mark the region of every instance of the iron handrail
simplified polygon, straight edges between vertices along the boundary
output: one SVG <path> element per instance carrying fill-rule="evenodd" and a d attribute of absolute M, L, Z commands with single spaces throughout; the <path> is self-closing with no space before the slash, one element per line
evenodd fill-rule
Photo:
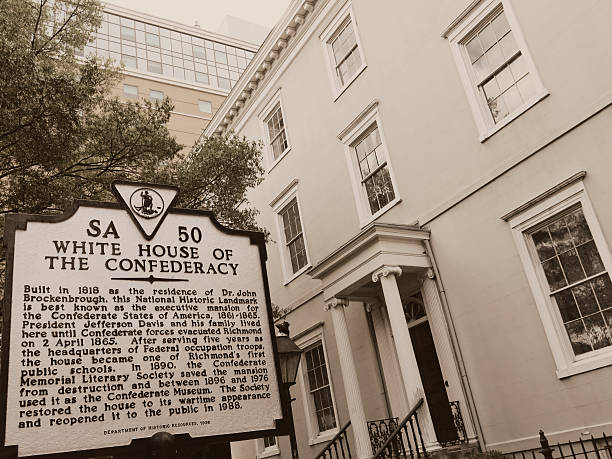
<path fill-rule="evenodd" d="M 350 419 L 340 430 L 328 443 L 325 447 L 315 458 L 315 459 L 319 459 L 324 458 L 328 451 L 331 453 L 331 449 L 334 444 L 341 436 L 345 434 L 346 431 L 351 424 L 351 423 Z"/>
<path fill-rule="evenodd" d="M 396 436 L 401 433 L 402 430 L 415 414 L 419 408 L 423 405 L 425 399 L 420 398 L 413 408 L 410 411 L 381 447 L 374 455 L 373 459 L 378 459 L 383 452 L 396 440 Z M 422 444 L 421 446 L 424 451 L 424 445 Z M 418 448 L 418 444 L 414 446 Z"/>

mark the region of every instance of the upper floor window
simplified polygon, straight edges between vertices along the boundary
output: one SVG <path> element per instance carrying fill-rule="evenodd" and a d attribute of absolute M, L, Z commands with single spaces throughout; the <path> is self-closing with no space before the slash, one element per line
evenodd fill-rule
<path fill-rule="evenodd" d="M 359 168 L 362 185 L 365 191 L 367 198 L 371 214 L 375 214 L 385 207 L 395 199 L 395 193 L 387 164 L 387 157 L 385 149 L 382 143 L 378 127 L 375 122 L 352 146 L 355 152 Z"/>
<path fill-rule="evenodd" d="M 374 101 L 350 123 L 348 127 L 337 136 L 344 145 L 360 221 L 362 227 L 373 221 L 400 201 L 399 195 L 385 142 L 378 110 L 378 102 Z"/>
<path fill-rule="evenodd" d="M 270 168 L 276 164 L 290 149 L 290 144 L 286 126 L 285 112 L 282 104 L 280 91 L 275 94 L 259 116 L 265 141 L 266 162 Z"/>
<path fill-rule="evenodd" d="M 124 96 L 131 98 L 137 98 L 138 96 L 138 87 L 133 85 L 125 84 L 123 86 L 123 90 Z"/>
<path fill-rule="evenodd" d="M 263 459 L 268 457 L 280 455 L 280 451 L 278 445 L 277 438 L 274 436 L 268 436 L 261 439 L 256 439 L 257 447 L 257 459 Z"/>
<path fill-rule="evenodd" d="M 266 124 L 269 144 L 271 148 L 272 153 L 275 160 L 279 158 L 282 153 L 288 148 L 288 144 L 282 111 L 280 104 L 277 104 L 272 111 L 266 120 Z"/>
<path fill-rule="evenodd" d="M 307 246 L 301 214 L 300 203 L 298 199 L 297 188 L 298 181 L 294 180 L 291 184 L 282 191 L 270 204 L 277 216 L 277 226 L 279 237 L 279 246 L 281 253 L 281 265 L 283 269 L 284 282 L 287 284 L 306 270 L 309 266 L 309 260 Z"/>
<path fill-rule="evenodd" d="M 210 101 L 200 100 L 198 102 L 199 107 L 199 111 L 203 113 L 212 113 L 212 104 Z"/>
<path fill-rule="evenodd" d="M 164 97 L 164 93 L 162 91 L 154 90 L 151 89 L 149 93 L 149 96 L 152 101 L 157 101 L 162 102 Z"/>
<path fill-rule="evenodd" d="M 285 243 L 291 265 L 292 272 L 296 273 L 308 263 L 299 209 L 297 199 L 293 198 L 285 208 L 279 213 L 282 220 L 283 230 L 285 238 Z"/>
<path fill-rule="evenodd" d="M 449 39 L 481 133 L 481 141 L 486 138 L 515 118 L 534 104 L 547 94 L 538 76 L 517 23 L 506 1 L 490 0 L 484 2 L 450 30 L 446 35 Z"/>
<path fill-rule="evenodd" d="M 336 99 L 343 91 L 359 74 L 365 67 L 365 59 L 355 25 L 355 20 L 352 11 L 351 4 L 349 2 L 338 14 L 326 29 L 321 36 L 325 49 L 334 90 L 334 99 Z"/>
<path fill-rule="evenodd" d="M 582 181 L 578 181 L 585 173 L 581 173 L 530 201 L 528 206 L 523 206 L 504 217 L 511 225 L 515 239 L 557 367 L 557 376 L 564 377 L 612 364 L 612 285 L 609 272 L 612 261 L 610 253 Z"/>

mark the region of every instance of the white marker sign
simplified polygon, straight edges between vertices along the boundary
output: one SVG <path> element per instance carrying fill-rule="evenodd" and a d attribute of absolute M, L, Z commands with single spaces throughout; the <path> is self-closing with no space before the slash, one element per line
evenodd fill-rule
<path fill-rule="evenodd" d="M 177 188 L 119 182 L 115 189 L 123 204 L 78 202 L 72 210 L 61 216 L 8 216 L 6 230 L 8 253 L 3 359 L 3 447 L 17 446 L 18 457 L 130 445 L 132 439 L 147 438 L 160 431 L 199 437 L 232 435 L 233 440 L 276 429 L 276 421 L 282 418 L 277 367 L 265 267 L 265 248 L 262 234 L 225 229 L 207 212 L 170 209 L 178 192 Z"/>

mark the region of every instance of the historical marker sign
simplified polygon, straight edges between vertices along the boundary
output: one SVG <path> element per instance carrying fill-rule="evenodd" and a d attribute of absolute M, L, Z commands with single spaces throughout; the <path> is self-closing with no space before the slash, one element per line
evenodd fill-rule
<path fill-rule="evenodd" d="M 130 445 L 133 439 L 148 438 L 160 431 L 202 437 L 233 435 L 232 440 L 272 431 L 282 417 L 275 346 L 265 268 L 265 247 L 262 234 L 225 229 L 208 212 L 171 209 L 177 188 L 124 182 L 114 185 L 121 204 L 79 201 L 64 216 L 7 216 L 5 237 L 8 253 L 2 365 L 3 447 L 17 447 L 18 457 Z"/>

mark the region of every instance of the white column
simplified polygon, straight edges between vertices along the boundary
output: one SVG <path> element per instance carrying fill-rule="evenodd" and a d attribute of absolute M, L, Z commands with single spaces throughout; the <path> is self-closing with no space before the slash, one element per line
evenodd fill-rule
<path fill-rule="evenodd" d="M 344 307 L 348 306 L 348 300 L 334 298 L 326 303 L 325 309 L 331 310 L 336 342 L 338 350 L 343 382 L 350 418 L 355 440 L 356 458 L 361 459 L 370 459 L 373 455 L 362 399 L 359 387 L 356 369 L 353 357 L 345 315 Z"/>
<path fill-rule="evenodd" d="M 423 410 L 418 414 L 423 430 L 423 435 L 426 442 L 434 439 L 433 429 L 416 360 L 408 327 L 406 321 L 396 278 L 402 274 L 401 268 L 397 266 L 384 266 L 372 274 L 372 281 L 381 283 L 397 354 L 407 399 L 410 408 L 415 405 L 419 398 L 424 398 Z"/>

